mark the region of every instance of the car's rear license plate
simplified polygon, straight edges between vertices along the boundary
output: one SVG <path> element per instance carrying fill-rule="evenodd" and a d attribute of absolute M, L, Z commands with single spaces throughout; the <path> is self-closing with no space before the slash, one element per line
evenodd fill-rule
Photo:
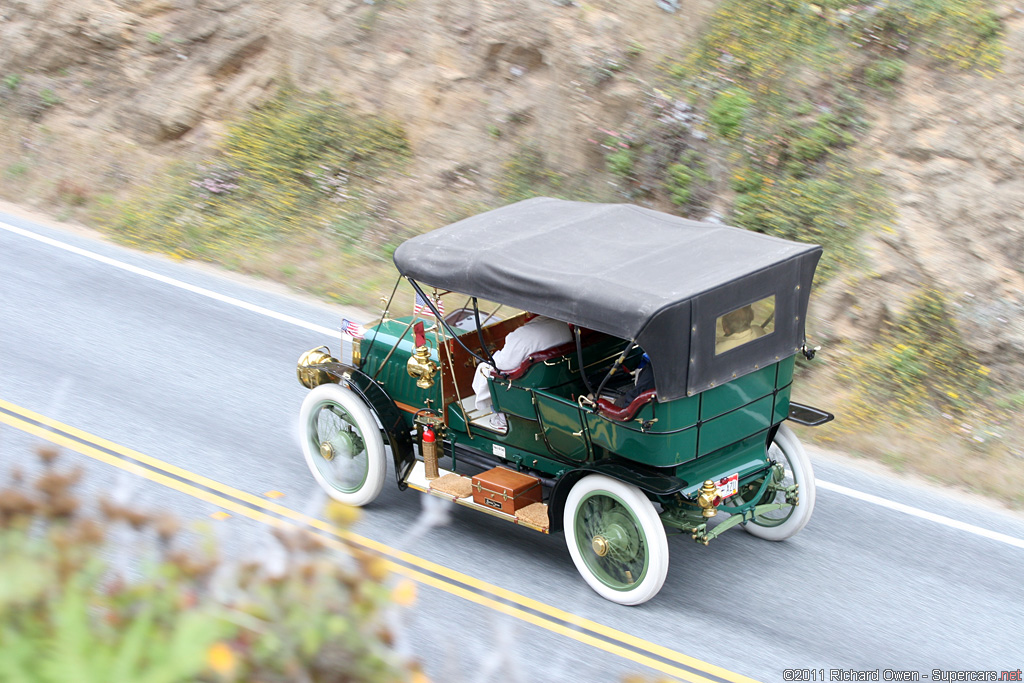
<path fill-rule="evenodd" d="M 718 492 L 722 499 L 728 498 L 738 492 L 738 472 L 718 480 L 717 484 Z"/>

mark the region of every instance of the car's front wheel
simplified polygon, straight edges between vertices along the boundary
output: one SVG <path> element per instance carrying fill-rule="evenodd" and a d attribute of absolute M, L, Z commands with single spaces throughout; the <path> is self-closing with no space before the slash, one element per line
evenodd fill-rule
<path fill-rule="evenodd" d="M 382 489 L 386 474 L 385 450 L 380 430 L 370 410 L 356 394 L 347 388 L 332 383 L 318 386 L 311 390 L 302 403 L 299 420 L 303 451 L 307 464 L 318 483 L 335 500 L 354 506 L 366 505 L 375 499 Z"/>
<path fill-rule="evenodd" d="M 564 509 L 564 527 L 568 549 L 577 568 L 589 585 L 601 596 L 618 604 L 633 605 L 643 603 L 655 596 L 663 585 L 667 575 L 669 556 L 666 532 L 653 505 L 638 488 L 603 475 L 591 474 L 580 479 L 569 492 Z"/>

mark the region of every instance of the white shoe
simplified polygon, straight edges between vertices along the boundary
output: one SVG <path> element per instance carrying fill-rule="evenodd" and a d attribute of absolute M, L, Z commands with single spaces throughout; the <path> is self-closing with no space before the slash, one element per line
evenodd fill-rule
<path fill-rule="evenodd" d="M 493 428 L 502 432 L 507 431 L 507 427 L 508 429 L 506 414 L 499 412 L 492 414 L 489 420 L 489 425 Z"/>

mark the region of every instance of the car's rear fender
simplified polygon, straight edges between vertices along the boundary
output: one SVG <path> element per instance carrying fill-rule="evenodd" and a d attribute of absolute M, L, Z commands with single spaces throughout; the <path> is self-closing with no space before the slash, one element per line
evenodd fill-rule
<path fill-rule="evenodd" d="M 558 477 L 552 489 L 548 503 L 549 507 L 548 512 L 551 533 L 562 530 L 562 520 L 565 501 L 574 484 L 588 474 L 602 474 L 637 487 L 650 496 L 655 497 L 669 496 L 687 487 L 689 483 L 666 471 L 660 471 L 653 468 L 641 468 L 615 460 L 600 460 L 565 472 Z"/>

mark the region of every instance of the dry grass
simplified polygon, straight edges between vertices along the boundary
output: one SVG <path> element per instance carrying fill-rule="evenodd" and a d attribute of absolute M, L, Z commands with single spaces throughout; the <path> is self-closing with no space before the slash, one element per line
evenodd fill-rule
<path fill-rule="evenodd" d="M 799 429 L 800 437 L 811 443 L 877 462 L 897 473 L 915 475 L 937 484 L 954 487 L 970 493 L 993 499 L 1016 509 L 1024 508 L 1024 419 L 1010 410 L 1000 411 L 997 417 L 983 418 L 978 414 L 953 417 L 947 414 L 921 414 L 911 417 L 880 417 L 868 425 L 860 425 L 851 416 L 856 410 L 857 399 L 835 379 L 836 368 L 820 367 L 814 372 L 804 372 L 795 382 L 794 400 L 818 406 L 836 414 L 836 420 L 822 427 Z"/>
<path fill-rule="evenodd" d="M 354 239 L 342 238 L 331 230 L 303 229 L 268 238 L 227 240 L 221 242 L 186 240 L 187 244 L 178 244 L 166 237 L 174 231 L 173 221 L 157 220 L 145 229 L 125 229 L 125 209 L 140 198 L 170 188 L 181 168 L 190 169 L 215 153 L 219 146 L 213 138 L 195 141 L 201 144 L 170 144 L 149 149 L 116 132 L 95 135 L 85 134 L 56 112 L 47 117 L 46 126 L 0 111 L 0 199 L 21 203 L 61 221 L 82 224 L 105 231 L 112 238 L 137 248 L 163 252 L 174 258 L 192 258 L 207 261 L 239 273 L 260 277 L 342 304 L 352 304 L 373 309 L 380 296 L 391 291 L 397 274 L 390 259 L 390 249 L 405 234 L 442 225 L 431 212 L 395 206 L 394 219 L 378 226 L 370 219 L 363 235 Z M 408 179 L 397 178 L 388 189 L 406 193 Z"/>
<path fill-rule="evenodd" d="M 96 224 L 112 216 L 118 202 L 139 184 L 152 177 L 166 164 L 166 158 L 152 152 L 113 132 L 99 136 L 86 136 L 58 117 L 42 126 L 14 115 L 0 116 L 0 198 L 31 205 L 51 214 L 60 220 Z"/>

